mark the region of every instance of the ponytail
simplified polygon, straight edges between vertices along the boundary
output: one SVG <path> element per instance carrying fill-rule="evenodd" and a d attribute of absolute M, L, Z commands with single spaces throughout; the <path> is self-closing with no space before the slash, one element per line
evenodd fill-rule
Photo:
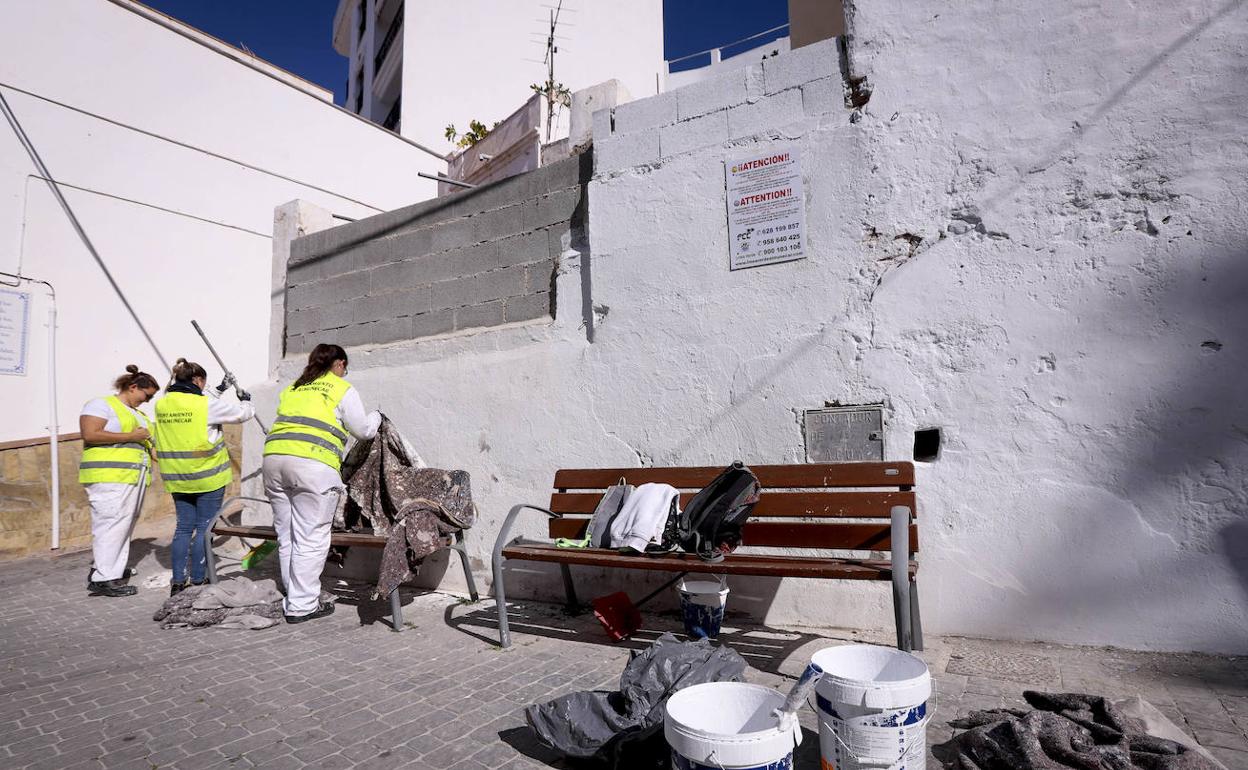
<path fill-rule="evenodd" d="M 189 362 L 184 358 L 179 358 L 172 369 L 172 379 L 170 384 L 179 383 L 190 383 L 196 377 L 207 379 L 207 374 L 205 369 L 197 363 Z"/>
<path fill-rule="evenodd" d="M 141 371 L 137 365 L 131 364 L 126 367 L 126 374 L 122 375 L 115 380 L 113 384 L 115 389 L 119 392 L 123 392 L 127 390 L 133 385 L 145 390 L 150 388 L 157 389 L 160 387 L 152 375 Z"/>
<path fill-rule="evenodd" d="M 340 345 L 322 343 L 316 346 L 309 355 L 307 365 L 292 387 L 298 388 L 314 381 L 329 371 L 334 363 L 339 360 L 346 362 L 348 357 L 344 349 Z"/>

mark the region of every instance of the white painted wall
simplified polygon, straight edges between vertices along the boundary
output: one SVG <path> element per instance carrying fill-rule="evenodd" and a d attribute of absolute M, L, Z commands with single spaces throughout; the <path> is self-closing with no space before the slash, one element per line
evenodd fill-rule
<path fill-rule="evenodd" d="M 549 26 L 547 0 L 466 0 L 454 3 L 422 3 L 407 6 L 404 35 L 402 134 L 433 148 L 455 149 L 444 137 L 445 126 L 452 123 L 462 132 L 473 118 L 490 125 L 517 110 L 532 94 L 529 84 L 545 82 L 545 31 Z M 558 34 L 565 37 L 556 56 L 556 78 L 573 92 L 613 78 L 620 80 L 635 99 L 656 93 L 656 76 L 664 70 L 662 0 L 637 0 L 633 2 L 588 1 L 564 3 L 572 12 L 564 12 Z M 551 137 L 557 139 L 568 135 L 568 116 L 565 108 L 559 132 Z"/>
<path fill-rule="evenodd" d="M 802 461 L 799 411 L 826 402 L 886 402 L 886 456 L 908 460 L 914 429 L 939 425 L 947 439 L 939 461 L 919 468 L 921 592 L 925 626 L 935 632 L 1157 649 L 1248 653 L 1248 554 L 1227 544 L 1248 539 L 1248 404 L 1242 395 L 1248 352 L 1248 215 L 1248 3 L 1103 3 L 1074 10 L 1036 2 L 1033 14 L 985 0 L 952 6 L 935 0 L 859 0 L 850 19 L 855 72 L 868 76 L 874 95 L 861 113 L 846 111 L 834 46 L 824 42 L 782 55 L 735 81 L 719 79 L 617 108 L 614 121 L 595 120 L 596 177 L 589 187 L 590 255 L 564 253 L 556 322 L 352 351 L 351 378 L 369 402 L 383 406 L 432 464 L 470 470 L 482 518 L 467 539 L 482 579 L 502 517 L 516 501 L 543 503 L 558 467 Z M 809 259 L 729 273 L 722 161 L 743 151 L 796 144 L 804 158 Z M 734 579 L 731 605 L 776 625 L 890 627 L 888 585 Z M 512 596 L 562 597 L 557 569 L 519 562 L 509 569 Z M 636 597 L 656 580 L 634 573 L 582 587 L 585 598 L 626 586 Z M 593 343 L 582 326 L 582 283 L 592 264 Z M 544 520 L 535 513 L 517 534 L 544 536 Z M 276 385 L 262 389 L 262 407 L 272 412 Z M 287 360 L 280 379 L 295 377 L 301 361 Z M 461 578 L 450 568 L 442 585 L 456 588 Z"/>
<path fill-rule="evenodd" d="M 415 172 L 444 170 L 443 164 L 377 127 L 334 108 L 323 99 L 268 76 L 107 0 L 72 0 L 67 3 L 18 3 L 6 9 L 6 23 L 0 26 L 0 90 L 56 179 L 75 188 L 64 191 L 114 277 L 165 355 L 213 363 L 188 322 L 197 317 L 244 382 L 263 379 L 267 375 L 270 266 L 274 207 L 295 198 L 307 199 L 342 217 L 358 218 L 434 196 L 435 183 L 416 177 Z M 136 363 L 160 378 L 166 371 L 75 234 L 29 158 L 7 122 L 0 122 L 0 270 L 49 280 L 57 287 L 60 310 L 60 409 L 63 432 L 76 431 L 78 409 L 87 398 L 103 393 L 127 363 Z M 33 317 L 31 373 L 25 377 L 0 376 L 0 400 L 11 406 L 0 426 L 0 441 L 37 436 L 47 429 L 45 309 L 41 302 Z"/>

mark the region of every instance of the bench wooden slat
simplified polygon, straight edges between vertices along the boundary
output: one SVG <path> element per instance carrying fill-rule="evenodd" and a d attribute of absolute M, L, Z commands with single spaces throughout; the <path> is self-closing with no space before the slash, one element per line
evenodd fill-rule
<path fill-rule="evenodd" d="M 622 555 L 614 551 L 601 549 L 565 549 L 552 546 L 524 544 L 505 547 L 502 553 L 505 558 L 613 568 L 780 577 L 883 580 L 891 578 L 891 564 L 884 560 L 852 559 L 830 559 L 757 555 L 733 553 L 719 563 L 706 563 L 693 554 L 677 553 L 656 557 Z M 917 572 L 917 564 L 912 561 L 909 568 L 912 575 Z"/>
<path fill-rule="evenodd" d="M 743 536 L 745 544 L 749 546 L 814 548 L 883 551 L 891 549 L 891 526 L 887 524 L 806 523 L 800 522 L 750 521 L 745 526 Z M 589 522 L 586 518 L 550 519 L 549 532 L 551 538 L 582 538 Z M 918 551 L 918 529 L 916 525 L 910 525 L 910 554 Z"/>
<path fill-rule="evenodd" d="M 213 535 L 269 540 L 276 540 L 276 530 L 270 526 L 244 526 L 219 524 L 213 528 Z M 339 532 L 333 532 L 331 536 L 331 545 L 340 546 L 357 546 L 381 548 L 386 545 L 386 538 L 369 533 Z"/>
<path fill-rule="evenodd" d="M 792 492 L 764 491 L 751 517 L 813 517 L 836 518 L 890 518 L 891 508 L 896 505 L 905 505 L 917 516 L 914 492 Z M 551 494 L 549 510 L 564 514 L 591 514 L 601 498 L 602 492 L 556 493 Z M 685 492 L 681 494 L 682 509 L 695 496 L 696 492 Z"/>
<path fill-rule="evenodd" d="M 764 487 L 793 488 L 831 487 L 835 488 L 912 486 L 914 482 L 914 468 L 912 462 L 881 462 L 871 463 L 810 464 L 798 465 L 749 465 Z M 560 490 L 571 489 L 604 489 L 614 484 L 622 477 L 632 484 L 656 482 L 667 483 L 682 489 L 699 489 L 707 485 L 723 470 L 723 466 L 709 467 L 584 469 L 561 469 L 556 472 L 553 487 Z"/>

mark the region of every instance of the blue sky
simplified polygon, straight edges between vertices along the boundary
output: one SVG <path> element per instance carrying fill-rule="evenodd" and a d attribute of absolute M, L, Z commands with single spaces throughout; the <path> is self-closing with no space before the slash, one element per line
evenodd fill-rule
<path fill-rule="evenodd" d="M 343 103 L 346 74 L 346 60 L 334 51 L 331 44 L 331 27 L 338 0 L 142 0 L 148 5 L 235 45 L 244 45 L 257 55 L 320 85 L 334 90 L 336 103 Z M 665 56 L 669 60 L 730 43 L 787 22 L 787 0 L 664 0 Z M 706 62 L 706 56 L 680 63 L 685 66 L 698 66 Z M 580 2 L 619 2 L 628 0 L 576 0 Z M 766 43 L 769 38 L 759 38 L 750 44 Z"/>

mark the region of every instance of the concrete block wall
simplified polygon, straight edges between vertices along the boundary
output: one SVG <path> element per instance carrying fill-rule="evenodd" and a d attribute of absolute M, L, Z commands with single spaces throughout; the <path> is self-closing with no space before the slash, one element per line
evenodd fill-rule
<path fill-rule="evenodd" d="M 286 281 L 285 353 L 304 353 L 322 341 L 349 346 L 395 342 L 552 316 L 554 275 L 561 252 L 584 223 L 583 191 L 592 157 L 586 154 L 502 181 L 300 237 L 292 241 Z"/>
<path fill-rule="evenodd" d="M 763 134 L 809 118 L 844 109 L 844 94 L 836 39 L 829 39 L 761 62 L 739 68 L 660 95 L 601 110 L 594 115 L 595 174 L 602 175 L 633 167 L 650 165 L 706 147 Z"/>

